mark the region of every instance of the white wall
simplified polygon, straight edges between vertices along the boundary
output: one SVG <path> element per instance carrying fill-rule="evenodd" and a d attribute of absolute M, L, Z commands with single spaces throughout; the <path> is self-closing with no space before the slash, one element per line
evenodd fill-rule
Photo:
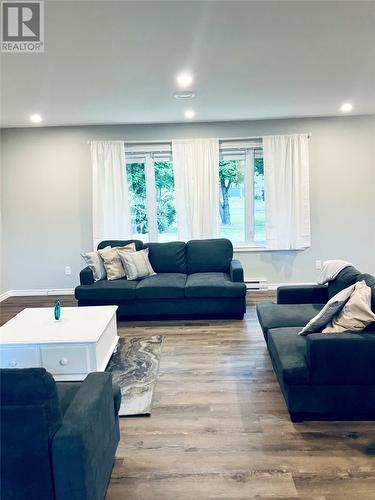
<path fill-rule="evenodd" d="M 310 282 L 316 280 L 315 259 L 341 258 L 350 260 L 361 270 L 375 274 L 375 115 L 337 118 L 294 119 L 240 122 L 194 123 L 184 124 L 63 127 L 48 128 L 2 129 L 2 189 L 1 198 L 3 215 L 2 290 L 50 288 L 73 288 L 78 282 L 78 274 L 83 265 L 80 252 L 91 248 L 92 235 L 91 224 L 91 170 L 88 140 L 94 139 L 162 140 L 193 137 L 217 137 L 221 138 L 311 132 L 311 181 L 312 247 L 304 251 L 294 252 L 251 252 L 237 254 L 244 266 L 247 278 L 265 278 L 271 283 L 294 282 Z M 65 265 L 72 266 L 72 276 L 64 276 Z"/>

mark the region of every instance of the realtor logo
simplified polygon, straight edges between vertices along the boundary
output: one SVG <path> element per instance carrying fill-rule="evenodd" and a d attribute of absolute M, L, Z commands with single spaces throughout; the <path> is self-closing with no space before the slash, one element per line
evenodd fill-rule
<path fill-rule="evenodd" d="M 1 52 L 44 52 L 44 5 L 43 1 L 4 1 L 1 2 L 1 15 L 2 19 L 1 26 Z"/>

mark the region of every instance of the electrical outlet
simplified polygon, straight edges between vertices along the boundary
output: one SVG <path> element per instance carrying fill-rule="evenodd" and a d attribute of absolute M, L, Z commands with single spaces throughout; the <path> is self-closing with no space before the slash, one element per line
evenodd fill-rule
<path fill-rule="evenodd" d="M 71 267 L 69 266 L 65 266 L 65 275 L 71 275 Z"/>
<path fill-rule="evenodd" d="M 322 261 L 320 260 L 316 260 L 315 263 L 315 269 L 317 270 L 321 270 L 322 268 Z"/>

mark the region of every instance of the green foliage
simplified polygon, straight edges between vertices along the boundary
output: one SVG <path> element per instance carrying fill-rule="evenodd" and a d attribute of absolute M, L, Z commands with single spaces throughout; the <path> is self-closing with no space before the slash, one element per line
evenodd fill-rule
<path fill-rule="evenodd" d="M 155 174 L 156 195 L 157 209 L 157 219 L 158 231 L 162 233 L 175 228 L 176 220 L 176 213 L 174 199 L 174 185 L 173 168 L 171 162 L 154 162 Z M 148 231 L 148 223 L 145 172 L 145 167 L 143 163 L 127 163 L 127 171 L 132 219 L 132 223 L 134 231 L 140 234 L 146 234 Z"/>
<path fill-rule="evenodd" d="M 243 173 L 239 168 L 239 164 L 238 160 L 221 160 L 219 163 L 219 177 L 220 183 L 222 188 L 226 188 L 228 190 L 232 184 L 237 185 L 243 182 Z"/>

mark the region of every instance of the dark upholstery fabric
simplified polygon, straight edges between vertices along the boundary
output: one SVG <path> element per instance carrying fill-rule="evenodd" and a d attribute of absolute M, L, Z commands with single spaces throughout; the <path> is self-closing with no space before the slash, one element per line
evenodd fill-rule
<path fill-rule="evenodd" d="M 94 283 L 94 279 L 92 270 L 87 266 L 87 267 L 80 271 L 80 284 L 83 285 L 89 285 L 93 283 Z"/>
<path fill-rule="evenodd" d="M 307 344 L 306 357 L 311 373 L 311 383 L 318 385 L 375 385 L 375 333 L 353 333 L 331 334 L 322 334 L 318 333 L 307 336 Z"/>
<path fill-rule="evenodd" d="M 103 500 L 111 471 L 118 441 L 116 427 L 118 423 L 115 417 L 112 378 L 109 373 L 90 373 L 82 384 L 65 413 L 62 425 L 54 437 L 52 444 L 52 458 L 56 496 L 57 500 L 69 499 L 76 500 Z"/>
<path fill-rule="evenodd" d="M 41 406 L 44 408 L 48 430 L 49 437 L 53 436 L 56 431 L 60 426 L 62 421 L 62 415 L 55 381 L 50 373 L 43 368 L 30 368 L 26 369 L 1 369 L 1 406 L 20 406 L 24 405 L 37 406 Z"/>
<path fill-rule="evenodd" d="M 107 373 L 92 373 L 82 382 L 55 383 L 51 375 L 42 368 L 0 370 L 1 394 L 1 500 L 103 500 L 111 472 L 119 438 L 118 409 L 122 398 L 117 386 L 112 387 L 112 376 Z"/>
<path fill-rule="evenodd" d="M 138 300 L 120 303 L 117 313 L 120 319 L 156 320 L 161 317 L 166 318 L 181 319 L 214 318 L 238 318 L 242 317 L 246 310 L 246 297 L 234 298 L 217 298 L 203 298 L 167 299 L 152 299 Z M 82 306 L 94 305 L 96 304 L 84 301 L 79 303 Z"/>
<path fill-rule="evenodd" d="M 32 368 L 28 369 L 4 369 L 0 371 L 1 399 L 1 418 L 0 422 L 1 436 L 1 447 L 0 451 L 1 459 L 1 500 L 22 500 L 26 499 L 39 500 L 53 500 L 53 488 L 52 471 L 49 458 L 49 441 L 61 425 L 62 419 L 55 382 L 51 375 L 42 368 Z"/>
<path fill-rule="evenodd" d="M 293 286 L 284 286 L 278 287 L 277 292 L 277 304 L 325 304 L 328 300 L 328 289 L 327 285 L 297 285 Z"/>
<path fill-rule="evenodd" d="M 186 243 L 187 274 L 210 272 L 219 272 L 228 273 L 229 271 L 230 263 L 233 257 L 233 247 L 231 242 L 226 239 L 209 239 L 205 240 L 192 240 Z"/>
<path fill-rule="evenodd" d="M 186 254 L 185 250 L 186 244 L 183 242 L 169 242 L 165 243 L 150 243 L 144 244 L 144 248 L 149 248 L 149 259 L 152 267 L 156 273 L 179 273 L 186 274 L 187 270 L 186 265 Z"/>
<path fill-rule="evenodd" d="M 260 322 L 265 339 L 267 340 L 267 331 L 274 328 L 295 327 L 304 327 L 322 308 L 324 304 L 285 304 L 263 303 L 257 304 L 257 311 L 259 322 Z"/>
<path fill-rule="evenodd" d="M 197 273 L 188 275 L 185 290 L 185 297 L 190 298 L 211 298 L 215 297 L 224 298 L 228 298 L 245 297 L 246 293 L 246 285 L 243 283 L 236 283 L 231 280 L 229 275 L 225 273 L 213 272 L 209 272 L 207 273 Z"/>
<path fill-rule="evenodd" d="M 105 240 L 99 243 L 97 249 L 102 249 L 108 246 L 115 247 L 121 247 L 127 245 L 131 243 L 134 243 L 137 251 L 141 250 L 143 247 L 143 242 L 140 240 L 136 240 L 132 239 L 130 240 Z"/>
<path fill-rule="evenodd" d="M 78 286 L 75 290 L 75 296 L 77 300 L 87 300 L 100 301 L 104 300 L 117 302 L 118 301 L 127 301 L 135 299 L 135 291 L 139 281 L 132 281 L 124 279 L 120 279 L 118 280 L 101 280 L 96 282 L 91 285 Z"/>
<path fill-rule="evenodd" d="M 200 317 L 239 318 L 243 316 L 246 308 L 245 298 L 246 292 L 241 264 L 236 260 L 232 261 L 233 249 L 231 242 L 225 239 L 215 239 L 211 240 L 194 240 L 189 242 L 153 243 L 141 245 L 149 249 L 150 261 L 157 275 L 138 281 L 129 281 L 122 279 L 113 281 L 103 280 L 90 284 L 78 286 L 74 291 L 79 306 L 106 305 L 114 304 L 119 306 L 117 313 L 118 317 L 133 319 L 156 319 L 161 317 L 182 318 Z M 176 269 L 182 271 L 189 271 L 190 274 L 203 273 L 213 274 L 193 278 L 190 282 L 190 288 L 186 290 L 187 279 L 183 276 L 185 272 L 171 271 Z M 100 242 L 98 249 L 107 245 L 118 246 L 126 244 L 134 240 L 121 241 L 115 240 Z M 85 276 L 82 281 L 87 282 Z M 188 265 L 188 252 L 190 260 Z"/>
<path fill-rule="evenodd" d="M 243 282 L 244 280 L 244 272 L 240 261 L 236 259 L 233 259 L 230 263 L 230 277 L 233 282 Z"/>
<path fill-rule="evenodd" d="M 273 360 L 274 365 L 278 378 L 282 378 L 285 383 L 294 385 L 299 384 L 305 384 L 309 383 L 309 369 L 305 358 L 306 350 L 306 337 L 298 335 L 299 328 L 277 328 L 268 331 L 268 346 L 269 352 Z"/>
<path fill-rule="evenodd" d="M 339 292 L 355 283 L 359 278 L 361 274 L 358 270 L 351 266 L 348 266 L 341 271 L 336 277 L 333 281 L 329 282 L 328 285 L 329 299 L 331 298 Z"/>
<path fill-rule="evenodd" d="M 163 273 L 147 277 L 139 281 L 135 291 L 137 299 L 180 299 L 184 298 L 185 285 L 186 281 L 186 274 L 170 273 Z"/>
<path fill-rule="evenodd" d="M 81 382 L 59 382 L 56 384 L 57 388 L 58 396 L 62 413 L 64 415 L 70 404 L 74 398 L 79 389 L 81 385 Z"/>

